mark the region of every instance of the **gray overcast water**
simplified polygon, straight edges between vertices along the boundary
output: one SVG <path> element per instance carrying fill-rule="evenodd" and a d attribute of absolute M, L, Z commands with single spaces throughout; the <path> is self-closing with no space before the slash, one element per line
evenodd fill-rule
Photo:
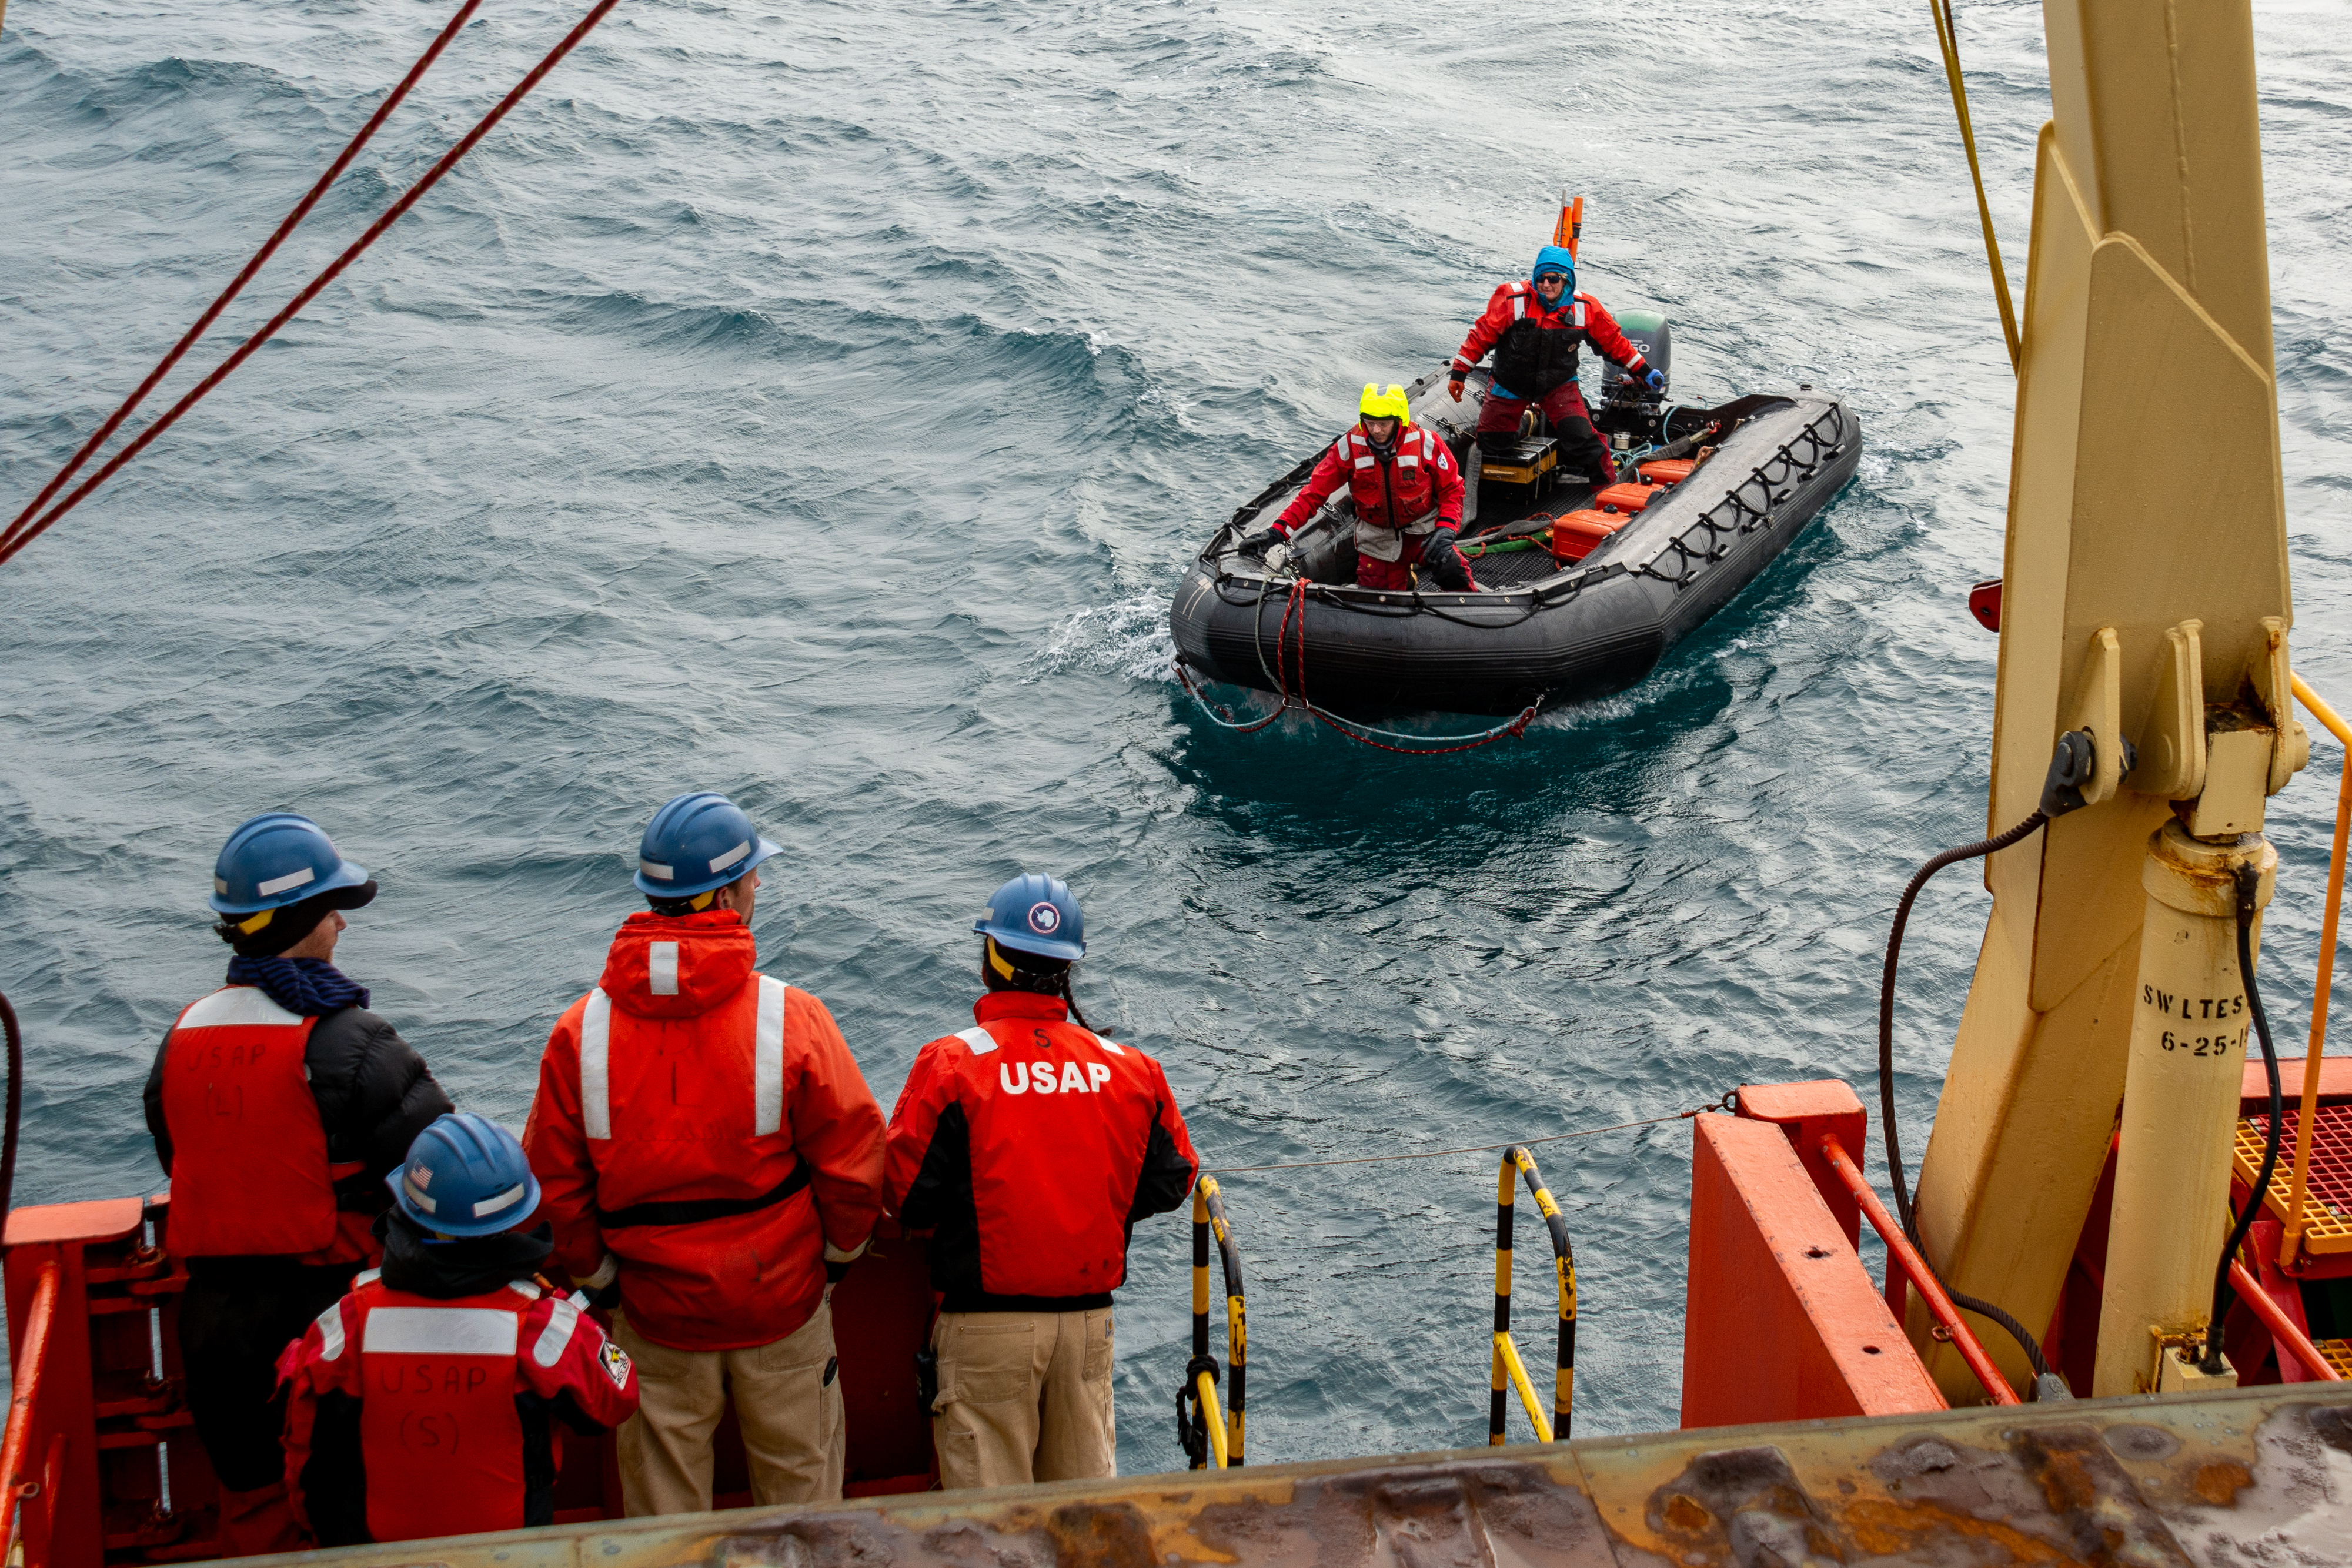
<path fill-rule="evenodd" d="M 137 1097 L 159 1033 L 222 969 L 203 904 L 219 841 L 251 811 L 306 810 L 383 883 L 341 955 L 465 1105 L 520 1124 L 550 1023 L 596 976 L 645 817 L 686 787 L 730 790 L 780 841 L 756 920 L 766 968 L 825 998 L 887 1105 L 922 1041 L 970 1023 L 973 913 L 1015 869 L 1058 871 L 1085 899 L 1093 949 L 1080 989 L 1097 1025 L 1162 1059 L 1213 1166 L 1448 1148 L 1674 1113 L 1746 1081 L 1868 1075 L 1885 921 L 1917 862 L 1980 832 L 1996 644 L 1964 612 L 1969 581 L 2000 571 L 2012 389 L 1927 6 L 1297 4 L 631 0 L 446 183 L 198 413 L 0 575 L 0 977 L 30 1037 L 21 1203 L 128 1193 L 159 1184 Z M 1859 478 L 1769 573 L 1633 691 L 1470 755 L 1412 761 L 1291 722 L 1239 740 L 1203 723 L 1171 676 L 1165 606 L 1186 558 L 1230 507 L 1347 421 L 1357 385 L 1430 366 L 1546 236 L 1561 184 L 1589 195 L 1584 288 L 1672 316 L 1683 402 L 1811 381 L 1851 400 L 1872 443 Z M 0 496 L 12 514 L 208 300 L 446 17 L 440 0 L 233 6 L 14 0 L 0 47 Z M 1474 1443 L 1485 1430 L 1493 1165 L 1482 1155 L 1232 1177 L 1230 1203 L 1252 1273 L 1252 1458 L 1263 1461 Z M 2263 2 L 2258 22 L 2299 668 L 2349 698 L 2352 59 L 2339 5 Z M 1689 1131 L 1674 1123 L 1539 1150 L 1573 1229 L 1582 1286 L 1578 1431 L 1671 1427 L 1677 1417 Z M 233 344 L 424 169 L 578 14 L 543 0 L 493 0 L 225 324 Z M 2047 111 L 2038 5 L 1998 0 L 1959 20 L 1998 220 L 2021 293 L 2033 135 Z M 1119 1316 L 1123 1469 L 1179 1467 L 1169 1413 L 1187 1334 L 1186 1227 L 1175 1217 L 1139 1227 Z M 1906 948 L 1902 1104 L 1919 1147 L 1986 905 L 1959 873 L 1928 895 Z M 2338 749 L 2329 740 L 2272 816 L 2285 864 L 2268 930 L 2281 1041 L 2303 1030 Z M 1525 1255 L 1518 1307 L 1543 1362 L 1549 1281 Z"/>

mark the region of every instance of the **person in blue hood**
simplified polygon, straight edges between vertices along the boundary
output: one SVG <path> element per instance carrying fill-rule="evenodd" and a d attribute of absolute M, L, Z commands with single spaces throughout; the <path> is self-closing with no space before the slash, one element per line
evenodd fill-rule
<path fill-rule="evenodd" d="M 1448 392 L 1459 402 L 1468 372 L 1493 350 L 1492 381 L 1476 427 L 1485 446 L 1511 439 L 1530 402 L 1540 406 L 1559 441 L 1563 470 L 1579 470 L 1596 486 L 1614 482 L 1615 476 L 1604 445 L 1595 432 L 1578 382 L 1579 350 L 1586 342 L 1656 392 L 1666 383 L 1597 300 L 1575 288 L 1576 258 L 1563 246 L 1549 244 L 1539 249 L 1528 278 L 1498 286 L 1452 362 Z"/>

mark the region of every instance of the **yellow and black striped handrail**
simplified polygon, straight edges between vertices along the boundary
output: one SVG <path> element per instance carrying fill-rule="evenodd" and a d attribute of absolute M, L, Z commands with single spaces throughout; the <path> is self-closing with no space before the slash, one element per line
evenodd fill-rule
<path fill-rule="evenodd" d="M 1244 1462 L 1247 1343 L 1244 1276 L 1218 1183 L 1205 1174 L 1199 1180 L 1193 1193 L 1192 1325 L 1192 1359 L 1186 1375 L 1196 1390 L 1201 1423 L 1209 1439 L 1207 1455 L 1194 1460 L 1191 1468 L 1199 1469 L 1213 1461 L 1216 1468 L 1241 1467 Z M 1210 1244 L 1213 1236 L 1225 1283 L 1229 1401 L 1221 1416 L 1215 1389 L 1216 1365 L 1209 1352 Z"/>
<path fill-rule="evenodd" d="M 1572 1405 L 1577 1301 L 1573 1258 L 1565 1220 L 1528 1150 L 1515 1145 L 1503 1152 L 1498 1176 L 1493 1348 L 1490 1376 L 1489 1445 L 1505 1444 L 1508 1390 L 1516 1387 L 1539 1442 L 1567 1438 Z M 1522 1174 L 1548 1226 L 1555 1259 L 1559 1292 L 1559 1331 L 1552 1417 L 1547 1422 L 1510 1333 L 1515 1176 Z"/>

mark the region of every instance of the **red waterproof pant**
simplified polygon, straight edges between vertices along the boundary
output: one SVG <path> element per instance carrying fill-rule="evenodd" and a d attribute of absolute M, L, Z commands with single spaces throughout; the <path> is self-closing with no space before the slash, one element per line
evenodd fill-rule
<path fill-rule="evenodd" d="M 1403 539 L 1402 555 L 1396 561 L 1381 560 L 1359 551 L 1357 557 L 1357 582 L 1359 586 L 1382 590 L 1408 591 L 1413 587 L 1410 569 L 1421 560 L 1423 545 L 1429 535 L 1406 535 Z M 1424 575 L 1423 588 L 1434 589 L 1438 586 Z M 1475 588 L 1475 572 L 1471 580 Z"/>
<path fill-rule="evenodd" d="M 1570 380 L 1540 399 L 1542 410 L 1559 441 L 1560 465 L 1565 471 L 1582 474 L 1598 486 L 1615 481 L 1605 446 L 1593 428 L 1579 383 Z M 1481 436 L 1517 431 L 1530 400 L 1490 394 L 1485 399 L 1476 428 Z"/>

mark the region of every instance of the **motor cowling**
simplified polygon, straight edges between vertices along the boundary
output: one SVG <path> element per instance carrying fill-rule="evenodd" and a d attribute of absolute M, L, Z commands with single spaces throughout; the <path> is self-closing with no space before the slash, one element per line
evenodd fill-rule
<path fill-rule="evenodd" d="M 1670 321 L 1660 312 L 1633 309 L 1617 316 L 1617 323 L 1626 339 L 1641 352 L 1650 367 L 1664 374 L 1668 381 L 1667 392 L 1654 393 L 1643 384 L 1632 379 L 1614 362 L 1604 361 L 1601 385 L 1602 401 L 1607 407 L 1656 407 L 1671 393 L 1672 337 Z"/>

